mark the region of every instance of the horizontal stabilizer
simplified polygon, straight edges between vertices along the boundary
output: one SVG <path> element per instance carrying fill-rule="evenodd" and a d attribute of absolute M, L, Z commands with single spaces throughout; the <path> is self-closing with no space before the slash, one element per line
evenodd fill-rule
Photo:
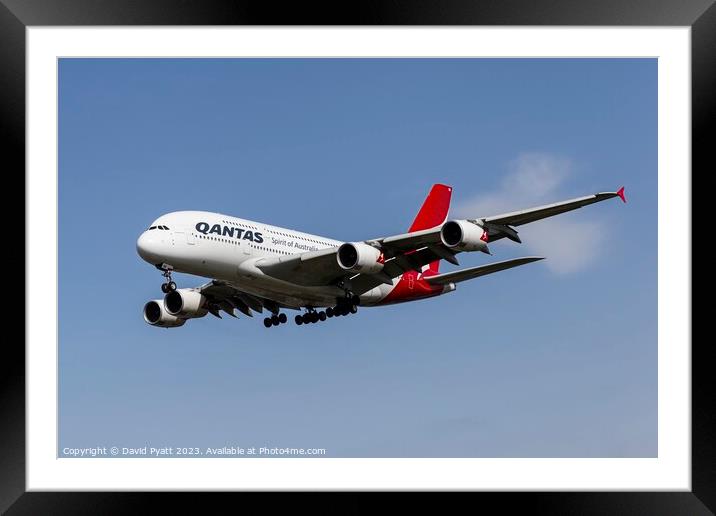
<path fill-rule="evenodd" d="M 423 278 L 429 283 L 435 285 L 443 285 L 451 283 L 457 283 L 496 272 L 544 259 L 544 257 L 523 257 L 466 269 L 448 273 L 441 274 Z"/>

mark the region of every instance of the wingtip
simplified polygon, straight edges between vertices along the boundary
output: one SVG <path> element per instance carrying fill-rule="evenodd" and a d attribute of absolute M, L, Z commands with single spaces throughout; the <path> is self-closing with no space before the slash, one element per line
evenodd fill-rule
<path fill-rule="evenodd" d="M 525 262 L 523 263 L 529 263 L 543 260 L 547 257 L 537 256 L 526 256 L 528 257 L 524 257 L 521 259 Z"/>
<path fill-rule="evenodd" d="M 622 186 L 623 187 L 620 187 L 616 193 L 621 199 L 625 204 L 626 202 L 624 190 L 626 189 Z"/>

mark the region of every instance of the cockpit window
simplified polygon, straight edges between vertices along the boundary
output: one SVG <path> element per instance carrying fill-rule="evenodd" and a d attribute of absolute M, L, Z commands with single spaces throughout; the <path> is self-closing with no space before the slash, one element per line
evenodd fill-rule
<path fill-rule="evenodd" d="M 157 226 L 153 226 L 149 227 L 149 230 L 153 230 L 157 228 Z"/>

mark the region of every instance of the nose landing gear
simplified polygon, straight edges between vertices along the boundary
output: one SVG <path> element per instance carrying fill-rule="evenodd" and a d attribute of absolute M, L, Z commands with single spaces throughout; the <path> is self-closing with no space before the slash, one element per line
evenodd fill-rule
<path fill-rule="evenodd" d="M 173 268 L 166 264 L 162 264 L 157 266 L 162 272 L 163 277 L 167 280 L 161 285 L 161 289 L 163 293 L 168 293 L 173 291 L 177 289 L 177 284 L 173 281 L 171 276 Z"/>

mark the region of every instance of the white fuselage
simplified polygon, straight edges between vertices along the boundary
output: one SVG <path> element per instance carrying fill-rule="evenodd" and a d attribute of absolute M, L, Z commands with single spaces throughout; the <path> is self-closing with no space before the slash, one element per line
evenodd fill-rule
<path fill-rule="evenodd" d="M 245 292 L 276 301 L 290 307 L 298 308 L 308 306 L 318 307 L 334 305 L 337 298 L 345 294 L 343 289 L 333 286 L 302 286 L 274 278 L 263 273 L 255 264 L 261 260 L 340 246 L 343 242 L 315 235 L 216 213 L 199 211 L 179 211 L 160 216 L 137 240 L 137 252 L 146 261 L 158 267 L 168 265 L 175 271 L 228 282 Z M 381 285 L 360 296 L 362 305 L 377 304 L 389 294 L 398 280 L 391 285 Z"/>

